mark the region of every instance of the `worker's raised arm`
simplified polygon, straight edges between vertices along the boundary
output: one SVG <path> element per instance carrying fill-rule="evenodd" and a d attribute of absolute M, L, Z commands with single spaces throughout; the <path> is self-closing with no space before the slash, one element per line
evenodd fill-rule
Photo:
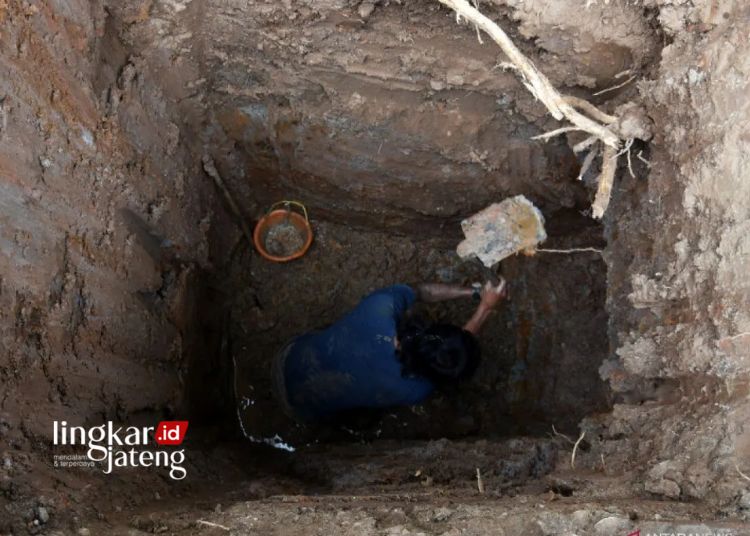
<path fill-rule="evenodd" d="M 500 283 L 496 286 L 487 282 L 482 290 L 480 303 L 472 316 L 463 328 L 478 337 L 481 327 L 492 312 L 507 295 L 507 286 L 505 280 L 501 279 Z"/>
<path fill-rule="evenodd" d="M 461 298 L 471 298 L 475 290 L 471 287 L 465 287 L 457 285 L 434 283 L 425 283 L 417 285 L 414 289 L 417 295 L 417 300 L 425 302 L 435 302 Z"/>

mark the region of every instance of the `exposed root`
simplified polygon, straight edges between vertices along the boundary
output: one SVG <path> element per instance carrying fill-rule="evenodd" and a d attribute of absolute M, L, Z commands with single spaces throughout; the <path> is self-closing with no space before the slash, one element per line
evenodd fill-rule
<path fill-rule="evenodd" d="M 626 143 L 622 150 L 615 155 L 615 159 L 616 158 L 624 154 L 626 155 L 627 162 L 628 166 L 628 170 L 631 177 L 635 179 L 636 177 L 633 171 L 632 167 L 631 152 L 631 148 L 634 142 L 634 138 L 629 138 Z"/>
<path fill-rule="evenodd" d="M 476 25 L 474 25 L 478 42 L 481 45 L 485 44 L 484 43 L 481 37 L 481 33 Z M 474 6 L 477 10 L 479 7 L 479 0 L 472 0 Z"/>
<path fill-rule="evenodd" d="M 577 178 L 579 181 L 583 180 L 585 174 L 589 169 L 593 163 L 594 160 L 599 153 L 599 149 L 595 145 L 587 155 L 584 160 Z"/>
<path fill-rule="evenodd" d="M 614 79 L 620 79 L 627 75 L 632 73 L 632 70 L 630 69 L 626 69 L 622 71 L 621 71 L 614 75 Z"/>
<path fill-rule="evenodd" d="M 571 458 L 571 468 L 575 469 L 575 460 L 576 454 L 578 447 L 583 439 L 585 435 L 585 431 L 583 431 L 575 443 L 573 447 Z"/>
<path fill-rule="evenodd" d="M 619 84 L 599 91 L 592 95 L 597 96 L 620 88 L 623 87 L 633 81 L 636 77 L 637 76 L 633 75 L 623 82 Z"/>
<path fill-rule="evenodd" d="M 750 332 L 744 332 L 740 333 L 727 337 L 727 340 L 731 340 L 739 338 L 745 337 L 748 335 L 750 335 Z"/>
<path fill-rule="evenodd" d="M 582 248 L 560 249 L 547 249 L 537 248 L 534 252 L 551 253 L 558 253 L 563 254 L 583 252 L 592 252 L 602 254 L 603 250 L 591 247 L 584 247 Z"/>
<path fill-rule="evenodd" d="M 602 155 L 602 169 L 599 177 L 597 190 L 594 201 L 592 204 L 592 216 L 597 219 L 602 218 L 609 204 L 616 169 L 617 159 L 617 154 L 614 148 L 605 145 Z"/>
<path fill-rule="evenodd" d="M 582 152 L 599 141 L 598 137 L 591 136 L 573 146 L 573 151 L 576 153 Z"/>
<path fill-rule="evenodd" d="M 242 214 L 238 205 L 226 186 L 219 173 L 212 158 L 206 153 L 202 159 L 204 171 L 211 177 L 222 192 L 228 205 L 237 219 L 240 227 L 247 241 L 254 247 L 253 235 Z"/>
<path fill-rule="evenodd" d="M 591 117 L 596 120 L 606 124 L 610 124 L 617 121 L 617 117 L 607 114 L 603 112 L 587 101 L 581 98 L 573 96 L 564 96 L 566 102 L 588 114 Z"/>
<path fill-rule="evenodd" d="M 746 475 L 745 473 L 741 471 L 737 463 L 735 461 L 735 467 L 739 475 L 743 478 L 748 481 L 750 481 L 750 476 Z"/>
<path fill-rule="evenodd" d="M 474 5 L 467 0 L 437 0 L 455 12 L 457 23 L 464 19 L 489 35 L 502 49 L 509 61 L 498 63 L 494 68 L 511 69 L 518 73 L 524 86 L 544 105 L 556 120 L 566 120 L 571 124 L 531 138 L 545 141 L 557 135 L 576 130 L 587 132 L 590 136 L 573 147 L 574 152 L 579 153 L 601 141 L 604 147 L 602 154 L 602 170 L 599 176 L 596 196 L 592 208 L 592 217 L 601 219 L 608 206 L 616 170 L 617 157 L 626 153 L 629 173 L 635 178 L 630 151 L 633 141 L 632 124 L 624 122 L 624 118 L 605 113 L 589 102 L 578 97 L 562 95 L 549 80 L 516 46 L 506 33 L 493 21 L 479 12 L 477 0 L 471 0 Z M 579 180 L 590 167 L 599 152 L 598 148 L 592 150 L 584 161 Z M 623 87 L 637 78 L 634 74 L 622 82 L 593 94 L 598 95 Z M 650 137 L 646 128 L 641 128 L 644 134 L 636 136 L 647 141 Z M 630 69 L 617 74 L 616 79 L 631 74 Z M 625 149 L 619 153 L 622 141 L 626 141 Z"/>
<path fill-rule="evenodd" d="M 576 127 L 600 138 L 607 145 L 618 149 L 620 142 L 619 137 L 605 126 L 580 113 L 557 91 L 544 74 L 540 72 L 530 60 L 526 58 L 504 31 L 490 19 L 482 14 L 466 0 L 439 0 L 440 2 L 454 10 L 458 16 L 462 17 L 488 34 L 500 47 L 522 76 L 522 81 L 532 94 L 545 105 L 552 116 L 559 120 L 565 118 Z"/>
<path fill-rule="evenodd" d="M 634 141 L 633 137 L 632 139 L 628 139 L 625 145 L 622 150 L 619 151 L 614 157 L 618 157 L 629 152 Z"/>
<path fill-rule="evenodd" d="M 642 156 L 642 151 L 639 151 L 636 156 L 639 160 L 640 160 L 645 164 L 647 168 L 651 168 L 651 164 L 649 160 Z"/>
<path fill-rule="evenodd" d="M 480 470 L 479 468 L 476 468 L 476 476 L 477 486 L 479 493 L 484 494 L 485 490 L 484 484 L 483 481 Z"/>
<path fill-rule="evenodd" d="M 540 135 L 534 136 L 530 139 L 537 140 L 542 140 L 546 141 L 551 138 L 563 133 L 571 131 L 580 130 L 576 127 L 569 126 L 560 128 L 554 130 Z"/>
<path fill-rule="evenodd" d="M 224 530 L 228 532 L 232 532 L 230 528 L 220 524 L 200 519 L 196 521 L 196 524 L 199 524 L 210 527 L 217 528 Z"/>
<path fill-rule="evenodd" d="M 590 136 L 573 146 L 573 152 L 580 153 L 601 141 L 604 150 L 594 147 L 584 160 L 578 179 L 582 179 L 598 155 L 602 154 L 602 164 L 595 198 L 591 208 L 592 217 L 601 219 L 608 208 L 619 155 L 626 155 L 630 175 L 634 178 L 631 150 L 635 137 L 646 140 L 650 139 L 650 127 L 638 121 L 638 107 L 630 103 L 618 109 L 618 116 L 607 114 L 586 100 L 570 95 L 562 95 L 549 80 L 518 48 L 501 28 L 478 10 L 478 0 L 458 0 L 437 0 L 442 4 L 452 9 L 456 14 L 456 22 L 465 19 L 478 31 L 482 30 L 498 44 L 510 61 L 497 63 L 496 68 L 511 69 L 518 73 L 524 86 L 544 105 L 552 116 L 558 120 L 566 119 L 570 124 L 531 138 L 545 141 L 557 135 L 576 130 L 587 132 Z M 621 88 L 636 79 L 635 73 L 621 83 L 593 94 L 598 95 Z M 618 79 L 631 74 L 630 69 L 617 74 Z M 650 166 L 640 153 L 636 156 Z M 620 151 L 622 141 L 626 142 L 624 148 Z"/>
<path fill-rule="evenodd" d="M 626 154 L 627 158 L 627 159 L 628 170 L 630 175 L 634 180 L 636 177 L 632 167 L 631 152 L 630 148 L 628 148 L 628 150 Z M 632 138 L 630 141 L 632 142 Z"/>
<path fill-rule="evenodd" d="M 475 26 L 476 34 L 479 44 L 483 45 L 484 43 L 481 37 L 481 34 L 478 27 Z"/>
<path fill-rule="evenodd" d="M 518 68 L 513 64 L 509 62 L 500 62 L 494 66 L 493 69 L 500 69 L 504 71 L 510 70 L 514 71 L 518 71 Z"/>
<path fill-rule="evenodd" d="M 554 425 L 552 425 L 552 430 L 554 435 L 560 437 L 564 439 L 572 445 L 574 444 L 574 441 L 568 437 L 568 436 L 557 431 Z"/>

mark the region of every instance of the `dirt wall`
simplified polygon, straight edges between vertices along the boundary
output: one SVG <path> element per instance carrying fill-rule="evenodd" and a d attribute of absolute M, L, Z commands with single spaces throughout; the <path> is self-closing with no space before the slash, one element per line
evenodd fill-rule
<path fill-rule="evenodd" d="M 183 402 L 186 357 L 191 347 L 194 316 L 191 311 L 198 275 L 207 266 L 209 230 L 212 224 L 212 187 L 208 189 L 179 125 L 171 119 L 181 116 L 167 89 L 162 91 L 150 72 L 134 58 L 112 30 L 105 6 L 99 2 L 3 2 L 0 65 L 0 199 L 2 223 L 0 230 L 0 363 L 2 443 L 17 446 L 48 442 L 54 418 L 71 422 L 178 411 Z"/>
<path fill-rule="evenodd" d="M 748 62 L 747 57 L 748 9 L 738 4 L 705 2 L 706 6 L 664 6 L 661 16 L 672 43 L 664 48 L 657 78 L 639 85 L 639 91 L 659 129 L 651 149 L 651 173 L 634 179 L 623 173 L 607 222 L 609 244 L 608 306 L 614 355 L 600 372 L 622 396 L 604 430 L 592 420 L 591 433 L 603 433 L 605 458 L 638 469 L 642 479 L 638 489 L 672 498 L 696 499 L 711 498 L 731 507 L 746 503 L 745 483 L 736 468 L 747 468 L 750 444 L 746 423 L 750 407 L 747 402 L 750 284 L 747 279 L 750 203 L 747 178 L 748 156 Z"/>
<path fill-rule="evenodd" d="M 206 129 L 221 167 L 247 207 L 257 197 L 266 202 L 291 195 L 306 199 L 316 210 L 345 220 L 394 227 L 408 227 L 409 222 L 434 217 L 458 219 L 485 206 L 486 200 L 523 193 L 549 213 L 564 208 L 586 209 L 589 197 L 582 185 L 568 179 L 577 175 L 578 161 L 561 138 L 545 144 L 529 143 L 530 137 L 556 127 L 544 109 L 501 63 L 504 59 L 498 48 L 486 38 L 480 42 L 467 25 L 457 25 L 454 16 L 436 2 L 412 2 L 407 9 L 398 2 L 295 2 L 279 3 L 224 1 L 207 4 L 212 16 L 202 29 L 210 37 L 204 49 L 206 70 L 211 72 L 211 118 Z M 507 25 L 512 35 L 557 85 L 571 86 L 579 93 L 611 85 L 620 71 L 641 69 L 657 45 L 654 33 L 638 9 L 623 3 L 605 9 L 615 15 L 605 30 L 596 25 L 603 8 L 596 8 L 578 34 L 565 36 L 569 27 L 559 28 L 550 40 L 547 26 L 536 24 L 539 9 L 530 13 L 531 4 L 517 10 L 497 2 L 482 6 L 493 17 L 529 20 L 518 27 Z M 180 17 L 184 25 L 190 6 Z"/>

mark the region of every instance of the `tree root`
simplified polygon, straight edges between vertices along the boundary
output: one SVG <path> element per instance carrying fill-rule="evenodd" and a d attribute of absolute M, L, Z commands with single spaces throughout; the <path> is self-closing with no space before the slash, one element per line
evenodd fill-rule
<path fill-rule="evenodd" d="M 584 176 L 591 166 L 594 160 L 599 153 L 599 148 L 595 145 L 589 152 L 582 163 L 581 168 L 579 174 L 577 178 L 579 181 L 583 180 Z"/>
<path fill-rule="evenodd" d="M 573 96 L 564 96 L 566 102 L 579 109 L 585 112 L 593 118 L 605 124 L 611 124 L 617 122 L 617 117 L 607 114 L 603 112 L 587 101 L 581 98 Z"/>
<path fill-rule="evenodd" d="M 617 154 L 612 147 L 606 146 L 602 153 L 602 168 L 599 177 L 597 190 L 594 201 L 592 204 L 592 217 L 599 219 L 602 217 L 609 204 L 617 163 Z"/>
<path fill-rule="evenodd" d="M 579 446 L 585 435 L 585 431 L 583 431 L 575 443 L 573 447 L 573 448 L 571 456 L 571 468 L 575 469 L 575 461 L 577 450 Z"/>
<path fill-rule="evenodd" d="M 554 253 L 565 254 L 587 252 L 591 252 L 596 253 L 601 255 L 603 252 L 603 250 L 592 247 L 579 247 L 581 248 L 560 249 L 538 248 L 535 251 L 535 253 Z"/>
<path fill-rule="evenodd" d="M 571 131 L 579 130 L 577 127 L 570 126 L 566 127 L 559 128 L 554 130 L 540 135 L 534 136 L 530 139 L 537 140 L 542 140 L 546 141 L 551 138 L 563 133 Z"/>
<path fill-rule="evenodd" d="M 437 0 L 456 13 L 457 22 L 464 18 L 477 29 L 485 32 L 498 44 L 510 61 L 500 63 L 497 67 L 513 70 L 519 74 L 521 81 L 531 94 L 543 104 L 556 120 L 566 120 L 571 124 L 531 138 L 545 141 L 555 136 L 574 130 L 585 131 L 589 136 L 573 148 L 577 154 L 594 145 L 585 160 L 579 179 L 592 164 L 599 151 L 595 144 L 600 141 L 603 146 L 601 172 L 598 179 L 598 187 L 592 207 L 593 218 L 601 218 L 608 206 L 617 165 L 617 160 L 620 154 L 627 153 L 629 172 L 633 175 L 630 154 L 630 149 L 633 143 L 632 124 L 628 124 L 625 129 L 623 118 L 605 113 L 589 102 L 578 97 L 562 95 L 551 83 L 547 77 L 520 51 L 509 37 L 498 25 L 479 11 L 476 3 L 472 6 L 468 0 Z M 632 81 L 633 77 L 619 85 L 606 91 L 621 87 Z M 625 149 L 620 153 L 621 142 L 625 142 Z"/>
<path fill-rule="evenodd" d="M 522 81 L 529 91 L 546 106 L 552 116 L 559 120 L 564 118 L 580 129 L 598 137 L 606 144 L 619 149 L 620 138 L 605 126 L 585 116 L 576 110 L 554 87 L 543 73 L 527 58 L 523 54 L 501 28 L 490 19 L 482 14 L 466 0 L 439 0 L 440 2 L 454 10 L 459 18 L 464 18 L 489 35 L 499 46 L 522 75 Z"/>

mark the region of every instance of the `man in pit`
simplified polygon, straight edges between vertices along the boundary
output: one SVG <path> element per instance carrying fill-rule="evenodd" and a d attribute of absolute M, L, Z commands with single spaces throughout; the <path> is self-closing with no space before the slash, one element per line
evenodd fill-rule
<path fill-rule="evenodd" d="M 502 280 L 498 286 L 488 283 L 482 288 L 437 284 L 425 284 L 417 286 L 396 285 L 378 290 L 365 297 L 353 310 L 329 327 L 296 337 L 275 357 L 273 365 L 274 385 L 277 397 L 288 416 L 301 423 L 331 422 L 344 412 L 363 409 L 378 409 L 421 404 L 435 389 L 455 384 L 469 378 L 477 368 L 480 352 L 477 337 L 482 326 L 491 313 L 506 296 L 506 284 Z M 450 324 L 426 322 L 410 310 L 417 301 L 432 302 L 473 297 L 479 301 L 477 308 L 469 320 L 461 327 Z"/>

